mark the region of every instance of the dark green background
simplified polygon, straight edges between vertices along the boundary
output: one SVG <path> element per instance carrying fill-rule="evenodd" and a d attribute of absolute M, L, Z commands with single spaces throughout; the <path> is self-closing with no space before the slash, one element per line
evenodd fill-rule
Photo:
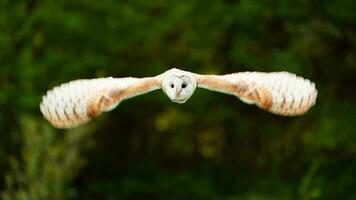
<path fill-rule="evenodd" d="M 19 199 L 221 199 L 229 200 L 310 199 L 356 199 L 356 3 L 352 0 L 277 0 L 261 1 L 257 0 L 193 1 L 177 0 L 135 1 L 63 0 L 0 0 L 0 170 L 2 198 L 6 200 Z M 163 72 L 173 67 L 194 72 L 222 74 L 243 71 L 289 71 L 314 81 L 319 92 L 316 105 L 305 115 L 293 118 L 283 118 L 242 103 L 235 97 L 198 89 L 190 100 L 182 105 L 172 103 L 162 92 L 158 91 L 123 102 L 114 111 L 107 113 L 85 126 L 67 131 L 54 129 L 42 118 L 39 108 L 41 97 L 49 89 L 57 85 L 74 79 L 112 76 L 117 77 L 133 76 L 137 77 L 152 76 Z"/>

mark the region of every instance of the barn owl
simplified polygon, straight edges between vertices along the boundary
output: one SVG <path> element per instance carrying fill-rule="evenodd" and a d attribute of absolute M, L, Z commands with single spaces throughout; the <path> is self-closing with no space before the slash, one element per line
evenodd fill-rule
<path fill-rule="evenodd" d="M 173 68 L 159 75 L 153 77 L 137 78 L 128 77 L 124 78 L 114 78 L 110 77 L 106 78 L 88 79 L 77 80 L 62 84 L 47 92 L 40 105 L 40 109 L 44 117 L 54 126 L 58 128 L 72 128 L 86 123 L 103 112 L 111 111 L 122 101 L 161 88 L 172 102 L 181 103 L 185 103 L 193 94 L 197 87 L 227 94 L 234 95 L 247 104 L 254 104 L 262 109 L 278 115 L 287 116 L 295 116 L 303 114 L 309 110 L 315 103 L 317 95 L 317 91 L 314 84 L 308 80 L 288 72 L 243 72 L 224 75 L 206 75 L 198 74 Z"/>

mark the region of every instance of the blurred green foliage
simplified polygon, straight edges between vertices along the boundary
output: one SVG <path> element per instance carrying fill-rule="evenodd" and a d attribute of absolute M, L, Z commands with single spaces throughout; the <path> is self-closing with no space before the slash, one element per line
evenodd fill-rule
<path fill-rule="evenodd" d="M 20 200 L 43 199 L 62 199 L 66 196 L 72 197 L 76 195 L 76 191 L 67 186 L 76 174 L 78 170 L 84 163 L 84 159 L 79 156 L 80 150 L 89 144 L 88 135 L 92 132 L 86 129 L 76 130 L 61 137 L 45 126 L 42 126 L 33 119 L 25 116 L 21 124 L 23 128 L 21 131 L 22 144 L 21 155 L 21 162 L 11 157 L 10 156 L 11 171 L 6 177 L 7 190 L 1 196 L 6 200 L 16 199 Z"/>
<path fill-rule="evenodd" d="M 291 0 L 260 1 L 256 0 L 195 1 L 179 0 L 133 1 L 87 0 L 74 1 L 66 0 L 26 0 L 20 1 L 0 0 L 0 166 L 2 198 L 7 200 L 16 199 L 224 199 L 229 200 L 308 199 L 356 199 L 356 127 L 353 123 L 356 118 L 355 102 L 356 72 L 356 4 L 351 0 L 327 0 L 323 1 Z M 244 104 L 234 97 L 200 90 L 184 105 L 173 104 L 160 92 L 155 92 L 123 102 L 115 111 L 103 115 L 86 126 L 67 131 L 53 129 L 41 116 L 38 106 L 44 93 L 53 86 L 75 79 L 111 76 L 118 77 L 133 76 L 137 77 L 150 76 L 161 73 L 171 67 L 175 67 L 200 73 L 229 73 L 241 71 L 289 71 L 315 81 L 319 92 L 316 106 L 304 116 L 292 118 L 279 117 Z"/>

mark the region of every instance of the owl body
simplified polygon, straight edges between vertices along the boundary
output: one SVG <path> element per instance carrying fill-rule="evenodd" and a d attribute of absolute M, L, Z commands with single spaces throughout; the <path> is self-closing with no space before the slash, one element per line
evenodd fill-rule
<path fill-rule="evenodd" d="M 258 72 L 243 72 L 224 75 L 202 75 L 173 68 L 155 77 L 137 78 L 128 77 L 124 78 L 103 78 L 78 80 L 63 84 L 47 92 L 40 105 L 40 109 L 44 117 L 54 126 L 58 128 L 72 128 L 86 123 L 103 112 L 111 110 L 118 106 L 121 101 L 139 95 L 155 90 L 160 89 L 174 102 L 179 103 L 184 103 L 191 97 L 197 87 L 203 88 L 236 96 L 244 102 L 250 104 L 255 104 L 259 107 L 272 113 L 284 116 L 294 116 L 303 114 L 309 110 L 315 103 L 317 95 L 317 91 L 314 84 L 308 80 L 287 72 L 274 72 L 270 73 Z"/>

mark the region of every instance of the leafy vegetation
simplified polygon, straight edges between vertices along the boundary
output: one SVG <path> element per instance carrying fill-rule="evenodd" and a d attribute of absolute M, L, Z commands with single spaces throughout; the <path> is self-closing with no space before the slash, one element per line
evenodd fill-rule
<path fill-rule="evenodd" d="M 6 200 L 21 199 L 222 199 L 230 200 L 308 199 L 356 199 L 356 127 L 353 123 L 356 118 L 354 87 L 356 83 L 356 4 L 351 0 L 334 0 L 316 1 L 294 0 L 259 1 L 255 0 L 196 1 L 143 1 L 139 0 L 127 1 L 62 0 L 54 1 L 30 0 L 21 1 L 1 0 L 0 5 L 0 150 L 1 197 Z M 319 92 L 316 106 L 304 116 L 292 118 L 279 117 L 244 104 L 234 97 L 200 90 L 184 105 L 173 104 L 160 92 L 155 92 L 123 102 L 117 109 L 100 117 L 89 124 L 72 130 L 58 130 L 50 126 L 41 116 L 38 106 L 44 93 L 53 86 L 75 79 L 111 76 L 118 77 L 133 76 L 137 77 L 150 76 L 163 72 L 171 67 L 175 67 L 201 73 L 216 73 L 221 74 L 242 71 L 289 71 L 315 81 Z"/>

